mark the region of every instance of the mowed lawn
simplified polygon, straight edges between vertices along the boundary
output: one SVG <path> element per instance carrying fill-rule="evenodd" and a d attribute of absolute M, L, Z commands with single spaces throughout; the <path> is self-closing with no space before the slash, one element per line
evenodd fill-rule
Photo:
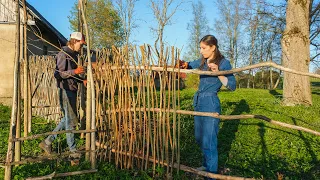
<path fill-rule="evenodd" d="M 221 121 L 220 125 L 219 140 L 219 172 L 227 175 L 250 177 L 261 179 L 320 179 L 320 137 L 312 134 L 282 127 L 257 119 L 244 119 L 240 120 L 233 120 Z M 222 108 L 222 114 L 227 115 L 253 114 L 266 116 L 274 120 L 315 130 L 320 132 L 320 81 L 312 81 L 312 90 L 313 106 L 307 107 L 303 106 L 287 107 L 281 105 L 282 91 L 278 90 L 246 89 L 238 89 L 234 92 L 224 90 L 219 92 Z M 201 166 L 202 159 L 201 152 L 194 140 L 193 117 L 181 115 L 181 133 L 180 142 L 181 164 L 193 167 Z M 21 179 L 32 176 L 37 176 L 50 174 L 54 171 L 61 172 L 72 171 L 90 168 L 90 163 L 84 163 L 78 167 L 69 167 L 68 163 L 61 161 L 53 163 L 41 163 L 22 165 L 14 168 L 13 175 L 14 179 Z M 144 172 L 132 170 L 117 170 L 113 164 L 105 163 L 100 163 L 98 167 L 99 172 L 88 175 L 73 176 L 65 179 L 152 179 L 152 171 Z M 0 128 L 1 132 L 0 137 L 0 161 L 4 162 L 7 149 L 7 143 L 9 131 L 10 108 L 0 105 Z M 192 99 L 195 89 L 185 89 L 180 92 L 180 101 L 181 109 L 188 110 L 192 110 Z M 24 143 L 23 153 L 31 156 L 39 154 L 41 152 L 37 145 L 40 140 L 34 140 Z M 33 130 L 33 134 L 45 132 L 54 128 L 54 124 L 37 124 Z M 187 173 L 180 172 L 179 175 L 175 175 L 173 179 L 189 179 L 194 177 Z M 160 167 L 157 171 L 155 179 L 164 179 L 163 171 Z M 4 168 L 0 168 L 0 179 L 3 179 L 4 172 Z M 35 119 L 35 121 L 45 121 L 40 119 Z"/>

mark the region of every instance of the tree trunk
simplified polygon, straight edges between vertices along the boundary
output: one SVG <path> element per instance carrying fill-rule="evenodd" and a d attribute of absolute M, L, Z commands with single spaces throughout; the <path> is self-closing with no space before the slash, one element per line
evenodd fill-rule
<path fill-rule="evenodd" d="M 279 76 L 275 84 L 272 89 L 276 89 L 280 81 L 280 73 Z"/>
<path fill-rule="evenodd" d="M 270 90 L 273 89 L 273 69 L 274 68 L 270 67 Z M 269 50 L 270 52 L 270 61 L 273 62 L 273 59 L 272 56 L 273 58 L 272 54 L 271 49 Z"/>
<path fill-rule="evenodd" d="M 310 0 L 301 0 L 297 1 L 293 0 L 288 0 L 288 3 L 286 13 L 286 26 L 281 43 L 282 45 L 282 57 L 284 66 L 291 69 L 300 71 L 305 72 L 309 71 L 310 56 L 309 21 L 309 16 Z M 311 91 L 310 86 L 310 81 L 309 77 L 284 72 L 284 90 L 283 94 L 284 98 L 284 104 L 289 106 L 293 106 L 299 104 L 308 105 L 312 105 Z"/>

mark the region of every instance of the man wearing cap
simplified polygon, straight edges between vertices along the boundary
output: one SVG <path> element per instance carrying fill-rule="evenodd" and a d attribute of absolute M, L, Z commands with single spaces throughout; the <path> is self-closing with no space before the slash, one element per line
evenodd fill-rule
<path fill-rule="evenodd" d="M 63 113 L 63 117 L 59 123 L 53 131 L 54 132 L 65 130 L 74 130 L 79 121 L 77 117 L 77 110 L 76 106 L 77 98 L 78 83 L 83 83 L 86 87 L 86 80 L 83 80 L 79 75 L 84 73 L 85 71 L 83 67 L 77 65 L 77 61 L 79 52 L 83 44 L 86 44 L 83 34 L 79 32 L 74 32 L 70 36 L 70 40 L 67 42 L 67 46 L 63 46 L 61 51 L 57 54 L 56 59 L 56 69 L 54 73 L 54 77 L 56 78 L 59 91 L 59 96 L 60 106 Z M 79 164 L 80 154 L 76 152 L 76 146 L 74 138 L 74 133 L 66 133 L 67 143 L 71 153 L 71 164 L 74 165 Z M 53 141 L 57 138 L 57 134 L 49 136 L 39 144 L 39 147 L 44 150 L 47 154 L 51 154 L 51 145 Z"/>

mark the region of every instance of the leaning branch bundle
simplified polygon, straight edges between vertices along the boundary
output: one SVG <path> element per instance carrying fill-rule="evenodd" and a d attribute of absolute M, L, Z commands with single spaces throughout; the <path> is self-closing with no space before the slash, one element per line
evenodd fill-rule
<path fill-rule="evenodd" d="M 39 177 L 32 177 L 25 179 L 28 180 L 41 180 L 50 179 L 58 177 L 63 177 L 77 175 L 90 173 L 94 173 L 98 171 L 97 169 L 91 169 L 91 170 L 75 171 L 73 172 L 59 173 L 54 172 L 48 175 Z"/>

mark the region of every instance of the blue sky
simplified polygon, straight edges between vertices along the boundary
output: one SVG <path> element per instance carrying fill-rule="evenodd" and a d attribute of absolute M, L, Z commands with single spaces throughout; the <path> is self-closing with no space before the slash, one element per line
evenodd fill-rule
<path fill-rule="evenodd" d="M 71 32 L 68 17 L 71 13 L 70 12 L 74 4 L 78 0 L 28 0 L 26 1 L 39 11 L 49 22 L 67 38 L 68 38 Z M 187 29 L 187 25 L 190 21 L 192 17 L 192 2 L 196 2 L 198 0 L 189 0 L 182 4 L 177 12 L 172 19 L 172 25 L 166 26 L 164 36 L 165 40 L 168 45 L 176 47 L 182 49 L 182 54 L 186 49 L 189 36 L 189 32 Z M 153 45 L 155 38 L 149 27 L 156 27 L 156 21 L 153 16 L 149 0 L 140 0 L 136 3 L 135 12 L 136 22 L 138 26 L 134 31 L 132 36 L 132 40 L 138 45 L 145 43 Z M 214 9 L 214 1 L 206 0 L 202 2 L 205 8 L 205 13 L 208 17 L 210 9 Z M 208 19 L 211 27 L 213 27 L 214 17 Z"/>
<path fill-rule="evenodd" d="M 78 0 L 28 0 L 26 1 L 35 8 L 59 31 L 68 39 L 71 32 L 68 17 L 71 13 L 70 12 L 74 4 Z M 190 33 L 187 29 L 187 25 L 192 18 L 192 2 L 197 2 L 197 0 L 185 0 L 185 1 L 173 17 L 171 25 L 166 26 L 164 34 L 164 39 L 168 45 L 178 47 L 181 51 L 181 58 L 186 53 L 187 49 L 187 44 Z M 135 44 L 139 45 L 146 44 L 154 45 L 155 37 L 151 31 L 149 27 L 156 27 L 156 21 L 153 16 L 149 0 L 140 0 L 136 3 L 135 12 L 136 22 L 139 27 L 134 30 L 131 40 L 134 40 Z M 214 0 L 202 0 L 205 10 L 205 14 L 209 22 L 209 25 L 212 29 L 215 19 L 217 16 L 217 9 L 215 6 Z M 314 66 L 311 62 L 310 71 L 314 71 Z M 215 31 L 210 33 L 214 35 L 219 38 L 219 34 L 215 34 Z M 277 2 L 278 1 L 270 0 L 273 2 Z"/>

